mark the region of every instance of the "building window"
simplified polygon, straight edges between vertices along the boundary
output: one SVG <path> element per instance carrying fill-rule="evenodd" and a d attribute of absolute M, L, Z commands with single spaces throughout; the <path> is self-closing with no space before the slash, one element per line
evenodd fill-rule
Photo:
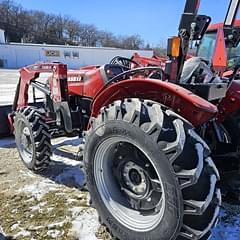
<path fill-rule="evenodd" d="M 72 54 L 73 58 L 75 59 L 79 59 L 79 52 L 73 51 Z"/>
<path fill-rule="evenodd" d="M 64 51 L 64 57 L 67 58 L 71 58 L 71 52 L 69 51 Z"/>

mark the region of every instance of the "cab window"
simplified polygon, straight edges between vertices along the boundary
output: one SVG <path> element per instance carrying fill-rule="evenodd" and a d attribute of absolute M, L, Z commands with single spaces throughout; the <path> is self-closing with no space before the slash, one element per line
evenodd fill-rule
<path fill-rule="evenodd" d="M 216 32 L 212 32 L 210 33 L 206 33 L 201 41 L 201 42 L 198 48 L 198 56 L 206 59 L 207 60 L 211 61 L 215 47 L 216 41 Z"/>

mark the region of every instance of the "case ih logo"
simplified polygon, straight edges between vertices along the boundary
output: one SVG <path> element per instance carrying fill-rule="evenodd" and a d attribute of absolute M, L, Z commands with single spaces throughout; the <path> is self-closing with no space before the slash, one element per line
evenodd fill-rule
<path fill-rule="evenodd" d="M 56 50 L 46 50 L 45 53 L 47 57 L 60 57 L 60 51 Z"/>

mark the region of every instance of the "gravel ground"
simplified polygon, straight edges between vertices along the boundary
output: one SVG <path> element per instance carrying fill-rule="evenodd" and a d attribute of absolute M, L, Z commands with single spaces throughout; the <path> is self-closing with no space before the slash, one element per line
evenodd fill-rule
<path fill-rule="evenodd" d="M 89 193 L 83 188 L 85 181 L 85 176 L 82 170 L 79 162 L 74 160 L 78 147 L 79 139 L 64 140 L 61 138 L 54 141 L 54 153 L 52 158 L 52 162 L 48 170 L 41 175 L 37 175 L 26 169 L 20 159 L 13 140 L 0 140 L 0 239 L 33 240 L 63 239 L 74 240 L 78 239 L 85 240 L 110 239 L 104 228 L 99 226 L 97 211 L 89 206 Z"/>
<path fill-rule="evenodd" d="M 52 158 L 52 162 L 48 170 L 43 175 L 37 175 L 26 169 L 20 159 L 14 143 L 13 139 L 0 140 L 0 240 L 8 239 L 31 240 L 65 239 L 72 240 L 95 240 L 99 239 L 106 240 L 111 240 L 110 236 L 106 233 L 105 229 L 99 225 L 97 211 L 89 206 L 89 195 L 87 191 L 83 189 L 85 181 L 85 177 L 84 173 L 81 169 L 81 163 L 75 160 L 75 155 L 78 149 L 79 140 L 76 138 L 68 139 L 60 138 L 53 141 L 54 149 L 54 153 Z M 240 206 L 224 203 L 221 212 L 221 219 L 213 234 L 212 240 L 240 240 Z"/>

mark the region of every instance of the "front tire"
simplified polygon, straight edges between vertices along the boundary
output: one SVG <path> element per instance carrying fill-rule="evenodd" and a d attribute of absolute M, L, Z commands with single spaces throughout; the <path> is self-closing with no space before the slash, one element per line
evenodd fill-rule
<path fill-rule="evenodd" d="M 203 140 L 194 132 L 190 124 L 174 113 L 164 108 L 159 104 L 151 101 L 141 101 L 137 99 L 130 99 L 122 101 L 116 101 L 110 106 L 103 108 L 97 118 L 93 120 L 91 127 L 86 134 L 86 143 L 84 151 L 84 160 L 87 177 L 87 183 L 93 205 L 98 211 L 101 221 L 115 238 L 127 240 L 164 240 L 175 239 L 179 240 L 192 239 L 208 239 L 211 234 L 211 230 L 217 221 L 221 199 L 220 190 L 215 186 L 219 177 L 216 167 L 209 156 L 210 152 Z"/>
<path fill-rule="evenodd" d="M 27 168 L 35 172 L 40 172 L 47 168 L 50 162 L 50 157 L 52 153 L 51 146 L 51 136 L 49 133 L 49 127 L 45 121 L 45 117 L 43 113 L 39 110 L 33 107 L 24 107 L 17 111 L 14 118 L 14 132 L 16 143 L 17 148 L 20 156 L 23 162 Z"/>

